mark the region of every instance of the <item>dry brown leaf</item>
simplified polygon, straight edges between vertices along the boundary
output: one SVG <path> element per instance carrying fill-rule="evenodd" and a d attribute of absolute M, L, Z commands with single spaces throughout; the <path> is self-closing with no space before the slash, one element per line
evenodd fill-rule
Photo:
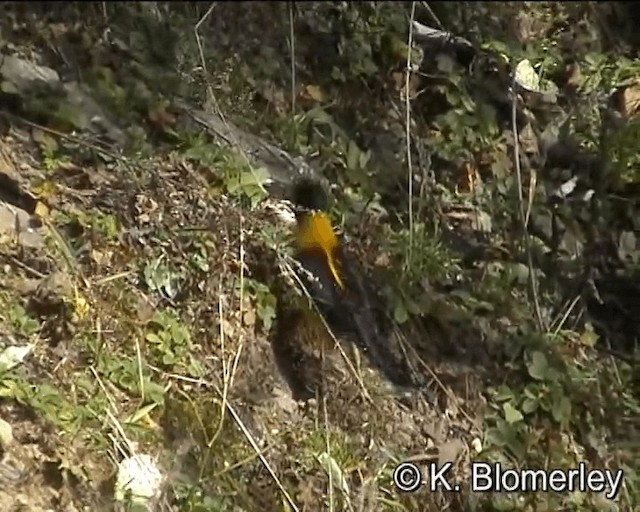
<path fill-rule="evenodd" d="M 538 141 L 536 136 L 529 122 L 520 132 L 518 137 L 523 151 L 528 154 L 537 154 L 539 150 L 538 145 Z"/>
<path fill-rule="evenodd" d="M 581 84 L 583 80 L 583 75 L 582 75 L 580 67 L 578 63 L 572 63 L 567 66 L 567 80 L 566 85 L 572 88 L 578 88 Z"/>
<path fill-rule="evenodd" d="M 399 90 L 404 86 L 405 81 L 404 77 L 404 73 L 399 71 L 398 71 L 391 73 L 391 77 L 394 85 L 394 89 L 398 91 Z"/>
<path fill-rule="evenodd" d="M 253 309 L 249 309 L 249 310 L 244 312 L 243 319 L 244 325 L 248 327 L 252 327 L 255 325 L 256 317 L 255 313 Z"/>
<path fill-rule="evenodd" d="M 170 127 L 176 123 L 176 117 L 169 112 L 166 105 L 159 105 L 154 108 L 150 108 L 148 112 L 148 119 L 151 124 L 162 131 L 166 131 L 166 129 Z"/>
<path fill-rule="evenodd" d="M 456 188 L 457 193 L 471 193 L 477 190 L 482 185 L 482 181 L 478 171 L 474 164 L 470 162 L 465 162 L 462 166 L 460 170 L 461 171 Z"/>
<path fill-rule="evenodd" d="M 224 321 L 223 319 L 223 328 L 224 336 L 228 338 L 233 338 L 235 334 L 235 329 L 232 324 L 232 323 L 225 319 Z"/>
<path fill-rule="evenodd" d="M 406 75 L 404 71 L 398 71 L 391 73 L 391 78 L 393 89 L 403 97 L 406 86 Z M 422 78 L 414 73 L 409 76 L 409 95 L 411 100 L 416 97 L 420 89 L 422 82 Z"/>
<path fill-rule="evenodd" d="M 37 216 L 42 219 L 45 219 L 49 216 L 50 210 L 43 202 L 39 201 L 37 201 L 33 213 Z"/>
<path fill-rule="evenodd" d="M 311 99 L 314 101 L 321 103 L 325 101 L 325 95 L 322 90 L 320 86 L 311 84 L 307 84 L 304 89 L 304 93 L 306 97 Z"/>
<path fill-rule="evenodd" d="M 390 258 L 388 254 L 383 252 L 378 254 L 375 261 L 375 265 L 381 267 L 388 268 L 390 265 Z"/>
<path fill-rule="evenodd" d="M 262 90 L 259 93 L 273 110 L 277 117 L 283 117 L 287 114 L 288 102 L 282 89 L 277 87 L 273 84 L 269 84 Z"/>
<path fill-rule="evenodd" d="M 9 155 L 10 155 L 9 147 L 0 140 L 0 168 L 2 173 L 7 175 L 10 179 L 15 180 L 19 180 L 19 175 L 17 172 Z"/>
<path fill-rule="evenodd" d="M 621 101 L 621 107 L 622 113 L 626 116 L 631 116 L 635 115 L 638 111 L 640 107 L 640 80 L 635 83 L 625 88 L 622 94 Z"/>
<path fill-rule="evenodd" d="M 109 264 L 112 260 L 113 252 L 111 251 L 99 251 L 93 248 L 90 252 L 91 257 L 95 263 L 99 266 L 104 266 Z"/>

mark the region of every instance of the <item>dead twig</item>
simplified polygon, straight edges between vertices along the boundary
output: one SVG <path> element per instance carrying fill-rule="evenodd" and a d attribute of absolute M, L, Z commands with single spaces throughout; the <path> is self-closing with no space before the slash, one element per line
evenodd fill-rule
<path fill-rule="evenodd" d="M 529 272 L 529 282 L 534 305 L 535 312 L 539 330 L 542 332 L 547 330 L 542 314 L 538 294 L 537 279 L 536 279 L 531 247 L 531 244 L 527 227 L 527 215 L 525 211 L 524 202 L 521 167 L 520 163 L 519 138 L 517 124 L 517 84 L 515 70 L 513 74 L 511 89 L 512 97 L 512 129 L 514 140 L 514 157 L 516 174 L 519 212 Z"/>

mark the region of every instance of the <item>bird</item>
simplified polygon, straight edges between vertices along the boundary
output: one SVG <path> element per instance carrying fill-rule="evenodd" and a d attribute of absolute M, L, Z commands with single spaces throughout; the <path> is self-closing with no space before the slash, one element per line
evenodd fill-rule
<path fill-rule="evenodd" d="M 281 342 L 274 348 L 277 360 L 294 359 L 298 360 L 297 377 L 290 377 L 290 386 L 305 390 L 301 395 L 312 396 L 318 380 L 319 365 L 318 356 L 304 355 L 300 345 L 305 344 L 326 348 L 336 344 L 326 327 L 340 340 L 344 340 L 358 348 L 373 366 L 393 385 L 403 389 L 414 388 L 418 385 L 413 378 L 410 368 L 391 348 L 389 327 L 385 321 L 386 316 L 371 285 L 364 277 L 358 260 L 334 227 L 328 214 L 329 198 L 325 189 L 319 181 L 309 178 L 301 178 L 294 184 L 291 196 L 296 219 L 294 259 L 296 263 L 295 273 L 308 292 L 310 303 L 305 308 L 299 300 L 296 307 L 286 306 L 286 300 L 279 300 L 276 315 L 278 326 L 276 337 Z M 303 383 L 305 371 L 309 374 L 310 384 L 306 388 Z M 305 370 L 304 365 L 311 365 L 315 370 Z"/>

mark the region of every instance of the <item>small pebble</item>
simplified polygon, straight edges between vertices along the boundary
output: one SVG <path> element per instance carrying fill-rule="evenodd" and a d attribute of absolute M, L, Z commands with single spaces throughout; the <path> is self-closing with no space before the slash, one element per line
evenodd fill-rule
<path fill-rule="evenodd" d="M 1 418 L 0 419 L 0 449 L 4 451 L 11 445 L 13 441 L 13 437 L 12 428 L 10 424 Z"/>

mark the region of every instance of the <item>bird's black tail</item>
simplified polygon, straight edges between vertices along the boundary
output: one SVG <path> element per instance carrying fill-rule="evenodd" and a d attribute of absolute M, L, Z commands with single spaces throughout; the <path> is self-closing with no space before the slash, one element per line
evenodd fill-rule
<path fill-rule="evenodd" d="M 377 302 L 371 286 L 362 277 L 357 260 L 343 245 L 335 232 L 325 211 L 328 207 L 328 195 L 320 184 L 309 179 L 303 179 L 294 186 L 293 201 L 297 208 L 298 229 L 296 258 L 302 268 L 299 274 L 316 306 L 333 332 L 338 336 L 346 338 L 360 348 L 372 365 L 397 387 L 415 387 L 411 371 L 404 359 L 391 348 L 385 312 Z"/>

